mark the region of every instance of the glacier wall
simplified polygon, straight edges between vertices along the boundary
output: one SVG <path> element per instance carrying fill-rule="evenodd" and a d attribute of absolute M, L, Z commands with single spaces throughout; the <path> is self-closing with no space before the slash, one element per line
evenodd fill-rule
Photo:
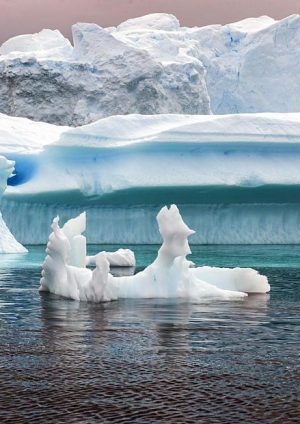
<path fill-rule="evenodd" d="M 77 207 L 68 205 L 46 204 L 7 201 L 3 200 L 3 217 L 18 239 L 27 244 L 45 244 L 48 238 L 49 228 L 54 216 L 59 215 L 62 223 L 86 210 L 87 214 L 87 226 L 86 235 L 89 243 L 115 243 L 125 246 L 129 244 L 157 244 L 162 241 L 155 222 L 155 218 L 161 206 L 102 207 L 98 206 L 89 207 L 85 206 Z M 180 209 L 187 224 L 194 227 L 197 233 L 190 238 L 191 244 L 300 244 L 300 201 L 299 203 L 281 204 L 225 204 L 181 205 Z"/>
<path fill-rule="evenodd" d="M 72 126 L 83 125 L 111 115 L 136 113 L 143 114 L 173 113 L 186 114 L 217 114 L 271 112 L 300 112 L 300 15 L 292 15 L 280 21 L 267 17 L 252 18 L 231 24 L 189 28 L 181 27 L 174 15 L 154 14 L 127 21 L 115 28 L 102 28 L 95 24 L 77 24 L 73 26 L 73 45 L 57 31 L 44 30 L 37 34 L 19 36 L 6 41 L 0 48 L 0 112 L 10 115 L 27 117 L 33 120 Z"/>
<path fill-rule="evenodd" d="M 300 114 L 287 114 L 189 115 L 136 115 L 108 117 L 91 124 L 76 128 L 65 128 L 0 114 L 0 154 L 5 152 L 8 158 L 16 161 L 16 175 L 9 180 L 2 204 L 4 218 L 13 232 L 23 244 L 45 244 L 48 230 L 54 216 L 60 215 L 62 223 L 86 210 L 88 224 L 86 233 L 91 243 L 157 243 L 161 240 L 155 226 L 155 217 L 160 207 L 166 204 L 177 203 L 187 224 L 198 232 L 191 239 L 191 243 L 300 243 L 299 221 L 300 211 Z"/>

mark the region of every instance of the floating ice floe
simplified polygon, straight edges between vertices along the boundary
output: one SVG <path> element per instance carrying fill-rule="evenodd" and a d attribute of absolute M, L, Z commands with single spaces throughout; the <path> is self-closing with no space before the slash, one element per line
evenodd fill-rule
<path fill-rule="evenodd" d="M 270 289 L 267 278 L 253 269 L 247 268 L 236 268 L 232 269 L 207 267 L 191 268 L 191 262 L 186 259 L 187 255 L 191 253 L 188 242 L 188 237 L 194 233 L 183 221 L 177 206 L 173 205 L 169 208 L 163 207 L 157 215 L 157 221 L 163 241 L 155 261 L 144 270 L 132 276 L 114 277 L 109 272 L 109 259 L 104 251 L 94 257 L 95 267 L 94 271 L 83 266 L 86 260 L 85 239 L 81 234 L 85 226 L 85 215 L 81 215 L 60 228 L 58 217 L 53 220 L 52 228 L 47 247 L 47 255 L 43 266 L 40 291 L 48 291 L 57 295 L 76 300 L 97 302 L 106 301 L 122 298 L 184 298 L 196 301 L 207 298 L 236 299 L 244 298 L 249 293 L 267 293 Z"/>
<path fill-rule="evenodd" d="M 19 243 L 18 243 L 6 225 L 2 217 L 1 210 L 0 211 L 0 254 L 5 253 L 23 253 L 28 251 Z M 6 188 L 7 184 L 7 178 L 12 174 L 14 167 L 14 162 L 8 160 L 4 157 L 0 155 L 0 205 L 1 203 L 1 199 L 2 195 Z"/>

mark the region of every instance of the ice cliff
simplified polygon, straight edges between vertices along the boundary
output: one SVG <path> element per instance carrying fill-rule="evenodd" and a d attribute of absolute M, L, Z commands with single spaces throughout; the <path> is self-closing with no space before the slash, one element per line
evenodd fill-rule
<path fill-rule="evenodd" d="M 0 111 L 10 115 L 23 116 L 39 121 L 75 126 L 91 122 L 103 117 L 116 114 L 143 113 L 153 114 L 158 113 L 210 113 L 210 106 L 204 77 L 205 69 L 199 61 L 162 61 L 160 57 L 155 57 L 137 44 L 128 43 L 117 38 L 108 31 L 95 24 L 77 24 L 73 26 L 73 46 L 57 31 L 45 30 L 38 34 L 18 37 L 7 41 L 0 49 Z M 56 38 L 58 48 L 54 48 Z"/>
<path fill-rule="evenodd" d="M 75 126 L 89 123 L 110 115 L 135 113 L 146 114 L 169 113 L 196 114 L 218 114 L 252 112 L 300 112 L 300 17 L 294 14 L 280 21 L 265 17 L 247 19 L 233 24 L 189 28 L 181 27 L 174 15 L 154 14 L 127 21 L 115 28 L 102 28 L 95 24 L 77 24 L 73 26 L 73 45 L 57 31 L 44 30 L 37 34 L 19 36 L 6 41 L 0 48 L 0 111 L 10 115 L 27 117 L 38 121 Z"/>
<path fill-rule="evenodd" d="M 18 243 L 7 227 L 2 217 L 1 210 L 1 201 L 4 190 L 5 191 L 7 184 L 7 178 L 12 174 L 14 167 L 14 162 L 8 160 L 4 157 L 0 155 L 0 254 L 7 253 L 23 253 L 27 251 L 20 243 Z"/>
<path fill-rule="evenodd" d="M 3 215 L 7 224 L 18 240 L 25 244 L 45 243 L 48 235 L 47 230 L 54 216 L 60 215 L 62 222 L 86 210 L 88 219 L 87 236 L 90 243 L 157 243 L 161 239 L 154 223 L 160 206 L 177 202 L 188 225 L 198 232 L 190 238 L 193 243 L 299 243 L 300 187 L 300 114 L 272 114 L 209 115 L 133 115 L 108 117 L 88 125 L 76 128 L 59 127 L 22 118 L 9 117 L 0 114 L 0 153 L 15 161 L 15 175 L 11 178 L 2 202 Z"/>

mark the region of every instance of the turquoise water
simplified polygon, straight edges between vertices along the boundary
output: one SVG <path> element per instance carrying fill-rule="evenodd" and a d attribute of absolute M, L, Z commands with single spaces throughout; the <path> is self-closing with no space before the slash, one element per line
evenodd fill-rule
<path fill-rule="evenodd" d="M 250 296 L 244 301 L 214 301 L 197 304 L 175 300 L 125 300 L 101 304 L 78 303 L 48 294 L 40 295 L 37 290 L 44 253 L 43 246 L 29 247 L 29 255 L 2 255 L 0 262 L 0 422 L 17 423 L 112 423 L 290 423 L 299 421 L 299 356 L 300 245 L 285 246 L 192 246 L 193 254 L 189 257 L 198 265 L 235 266 L 249 266 L 257 268 L 268 276 L 272 289 L 271 294 Z M 158 246 L 131 246 L 137 255 L 137 271 L 149 264 L 155 256 Z M 91 255 L 102 249 L 113 250 L 121 246 L 91 246 L 87 249 Z"/>
<path fill-rule="evenodd" d="M 284 267 L 293 268 L 300 268 L 300 245 L 291 245 L 195 245 L 191 246 L 192 254 L 188 257 L 198 266 L 206 265 L 210 266 L 231 267 L 255 267 L 280 268 Z M 0 264 L 2 269 L 40 268 L 45 256 L 45 246 L 27 246 L 29 253 L 25 255 L 3 255 L 0 259 Z M 133 250 L 136 256 L 137 264 L 138 269 L 144 268 L 151 263 L 156 256 L 159 245 L 128 245 L 124 246 L 117 244 L 113 245 L 88 245 L 88 254 L 93 255 L 102 250 L 110 251 L 114 251 L 120 248 L 129 248 Z"/>

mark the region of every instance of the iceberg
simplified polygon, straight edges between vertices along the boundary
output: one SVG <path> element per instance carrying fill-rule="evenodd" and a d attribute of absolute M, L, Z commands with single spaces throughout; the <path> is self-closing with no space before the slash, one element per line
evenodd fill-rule
<path fill-rule="evenodd" d="M 0 154 L 16 162 L 14 176 L 8 180 L 8 187 L 2 199 L 2 212 L 6 223 L 18 240 L 24 244 L 45 244 L 48 237 L 47 229 L 56 215 L 64 222 L 86 210 L 88 220 L 86 233 L 90 243 L 159 243 L 160 236 L 155 225 L 155 216 L 164 204 L 178 203 L 187 224 L 198 232 L 190 238 L 192 243 L 217 244 L 240 244 L 299 243 L 300 189 L 300 114 L 271 114 L 206 115 L 132 115 L 108 117 L 91 124 L 75 128 L 63 127 L 31 121 L 27 119 L 0 115 Z"/>
<path fill-rule="evenodd" d="M 0 48 L 0 112 L 10 115 L 19 116 L 60 125 L 77 126 L 89 123 L 108 116 L 122 114 L 216 114 L 273 112 L 300 112 L 299 80 L 300 76 L 300 15 L 293 15 L 278 21 L 266 16 L 246 19 L 232 24 L 189 28 L 181 27 L 175 16 L 166 14 L 153 14 L 129 20 L 114 28 L 102 28 L 96 24 L 78 23 L 73 26 L 73 45 L 56 30 L 43 29 L 40 33 L 18 36 L 6 41 Z"/>
<path fill-rule="evenodd" d="M 99 302 L 127 298 L 181 298 L 198 301 L 208 298 L 235 299 L 242 299 L 249 293 L 267 293 L 270 289 L 267 278 L 253 269 L 202 268 L 191 268 L 186 256 L 191 253 L 188 242 L 188 237 L 194 233 L 183 221 L 178 209 L 174 204 L 169 208 L 163 207 L 157 215 L 157 221 L 163 241 L 155 261 L 144 270 L 132 276 L 114 277 L 109 273 L 109 262 L 104 252 L 99 253 L 95 258 L 95 269 L 91 270 L 80 266 L 80 257 L 84 258 L 82 243 L 77 237 L 81 237 L 82 225 L 83 215 L 67 223 L 67 227 L 59 228 L 58 217 L 53 220 L 52 229 L 46 249 L 47 255 L 43 265 L 40 291 L 48 291 L 52 293 L 76 300 Z M 74 249 L 77 252 L 75 256 L 78 259 L 74 260 Z M 70 242 L 70 234 L 74 235 Z M 70 265 L 70 260 L 74 265 Z"/>
<path fill-rule="evenodd" d="M 44 30 L 37 34 L 19 36 L 5 42 L 0 48 L 0 112 L 10 115 L 26 117 L 38 121 L 43 121 L 56 124 L 76 126 L 85 124 L 110 115 L 137 113 L 147 114 L 166 113 L 211 113 L 210 104 L 205 81 L 205 69 L 199 61 L 177 62 L 166 62 L 154 57 L 137 43 L 127 43 L 117 38 L 110 32 L 95 24 L 79 23 L 72 27 L 74 47 L 58 31 Z"/>
<path fill-rule="evenodd" d="M 1 212 L 0 208 L 0 254 L 7 253 L 24 253 L 28 251 L 19 243 L 16 240 L 9 230 L 4 221 Z M 12 174 L 14 167 L 14 161 L 9 161 L 4 157 L 0 155 L 0 207 L 1 205 L 1 201 L 2 195 L 6 188 L 7 178 Z"/>

